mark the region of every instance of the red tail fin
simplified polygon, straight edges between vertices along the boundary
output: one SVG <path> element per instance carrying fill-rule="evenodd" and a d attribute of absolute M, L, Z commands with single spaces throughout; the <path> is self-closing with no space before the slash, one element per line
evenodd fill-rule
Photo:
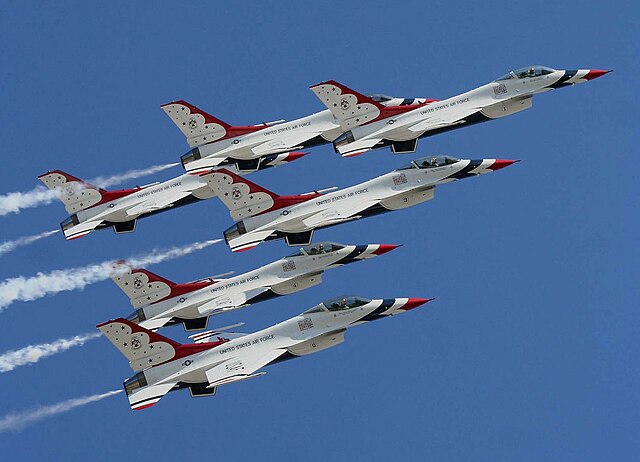
<path fill-rule="evenodd" d="M 145 269 L 132 269 L 125 266 L 119 266 L 111 276 L 111 278 L 129 298 L 133 307 L 137 308 L 160 301 L 171 295 L 172 289 L 176 284 Z"/>
<path fill-rule="evenodd" d="M 269 125 L 249 126 L 233 126 L 213 116 L 191 104 L 183 100 L 179 100 L 160 106 L 164 111 L 181 131 L 186 136 L 188 144 L 192 147 L 239 136 L 266 128 Z"/>
<path fill-rule="evenodd" d="M 101 188 L 99 188 L 60 170 L 54 170 L 38 176 L 38 179 L 51 190 L 60 191 L 59 199 L 64 204 L 67 211 L 72 213 L 92 207 L 100 203 L 107 191 Z"/>
<path fill-rule="evenodd" d="M 333 79 L 310 87 L 313 92 L 332 113 L 340 123 L 342 128 L 346 130 L 374 121 L 380 116 L 381 112 L 385 107 L 373 99 L 343 85 Z"/>
<path fill-rule="evenodd" d="M 321 194 L 315 192 L 300 195 L 286 196 L 281 196 L 226 169 L 222 169 L 201 175 L 230 211 L 232 218 L 236 221 L 246 217 L 258 215 L 273 210 L 279 209 L 312 199 Z"/>

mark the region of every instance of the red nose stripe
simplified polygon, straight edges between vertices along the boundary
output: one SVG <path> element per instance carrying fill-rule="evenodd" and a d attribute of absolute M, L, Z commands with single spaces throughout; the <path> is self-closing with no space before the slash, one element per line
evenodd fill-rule
<path fill-rule="evenodd" d="M 612 71 L 608 70 L 601 70 L 593 69 L 588 72 L 588 74 L 583 77 L 583 79 L 590 80 L 600 77 Z"/>
<path fill-rule="evenodd" d="M 429 299 L 421 298 L 409 298 L 406 304 L 400 308 L 406 311 L 406 310 L 410 310 L 422 305 L 432 300 L 434 300 L 433 298 Z"/>
<path fill-rule="evenodd" d="M 514 163 L 519 162 L 519 160 L 513 160 L 497 159 L 489 168 L 488 166 L 489 169 L 495 171 L 509 166 L 513 164 Z"/>
<path fill-rule="evenodd" d="M 288 162 L 290 162 L 298 159 L 308 154 L 307 152 L 293 151 L 295 152 L 290 152 L 287 156 L 285 160 Z"/>
<path fill-rule="evenodd" d="M 382 244 L 380 244 L 378 248 L 374 251 L 372 253 L 379 256 L 380 255 L 384 254 L 393 250 L 399 247 L 400 247 L 400 245 Z"/>

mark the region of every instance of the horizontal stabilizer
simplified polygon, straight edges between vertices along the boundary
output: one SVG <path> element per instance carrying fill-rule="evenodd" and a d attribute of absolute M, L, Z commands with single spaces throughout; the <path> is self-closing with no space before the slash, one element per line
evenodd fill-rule
<path fill-rule="evenodd" d="M 156 385 L 146 386 L 138 389 L 131 393 L 128 397 L 130 404 L 132 410 L 141 410 L 152 406 L 156 403 L 178 383 L 174 382 L 171 382 L 169 383 L 164 383 Z"/>

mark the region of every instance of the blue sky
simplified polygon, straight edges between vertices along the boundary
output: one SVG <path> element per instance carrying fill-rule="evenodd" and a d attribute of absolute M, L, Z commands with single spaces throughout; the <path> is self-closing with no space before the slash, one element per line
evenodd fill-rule
<path fill-rule="evenodd" d="M 175 161 L 188 149 L 184 139 L 158 106 L 173 99 L 186 99 L 230 123 L 239 125 L 299 117 L 324 109 L 307 86 L 333 78 L 359 90 L 411 97 L 445 98 L 490 81 L 514 68 L 536 63 L 564 69 L 586 68 L 615 69 L 614 73 L 590 83 L 537 96 L 531 110 L 500 120 L 421 140 L 418 154 L 444 153 L 465 158 L 497 157 L 523 160 L 508 170 L 440 187 L 434 201 L 403 211 L 318 232 L 315 238 L 348 243 L 401 243 L 405 246 L 381 258 L 329 272 L 321 286 L 213 320 L 211 326 L 244 321 L 246 330 L 255 331 L 297 314 L 325 298 L 348 292 L 370 297 L 437 297 L 436 301 L 405 315 L 352 329 L 340 347 L 270 368 L 266 377 L 221 388 L 213 399 L 190 399 L 187 392 L 172 393 L 148 411 L 132 412 L 122 394 L 34 424 L 18 433 L 0 432 L 4 459 L 112 460 L 126 452 L 141 461 L 172 458 L 351 460 L 627 460 L 640 449 L 638 237 L 637 143 L 638 8 L 636 2 L 618 1 L 579 5 L 564 1 L 543 5 L 496 2 L 379 2 L 249 3 L 148 3 L 24 2 L 5 5 L 0 20 L 2 91 L 0 146 L 5 155 L 0 194 L 33 189 L 38 174 L 58 167 L 84 179 Z M 106 230 L 71 243 L 56 235 L 1 256 L 1 279 L 78 266 L 218 237 L 232 223 L 226 209 L 215 199 L 141 221 L 135 234 L 117 236 Z M 115 389 L 131 374 L 126 361 L 104 338 L 0 376 L 0 415 Z M 0 352 L 92 331 L 96 323 L 131 312 L 127 299 L 108 281 L 31 302 L 17 302 L 0 313 Z M 344 160 L 325 145 L 295 164 L 255 174 L 250 179 L 284 195 L 333 186 L 345 187 L 394 169 L 414 157 L 381 150 Z M 223 244 L 149 268 L 178 283 L 231 270 L 242 272 L 291 252 L 281 241 L 235 255 Z M 61 204 L 56 203 L 1 217 L 0 242 L 53 229 L 67 216 Z M 180 174 L 177 168 L 138 181 L 142 184 Z M 180 327 L 162 332 L 180 342 L 187 339 Z"/>

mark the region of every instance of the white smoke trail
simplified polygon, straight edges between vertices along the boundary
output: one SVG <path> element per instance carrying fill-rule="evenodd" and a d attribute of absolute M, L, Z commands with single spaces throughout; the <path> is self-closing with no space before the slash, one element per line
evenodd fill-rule
<path fill-rule="evenodd" d="M 41 233 L 36 235 L 28 236 L 21 237 L 17 239 L 0 243 L 0 256 L 6 253 L 10 252 L 14 250 L 18 247 L 30 244 L 36 241 L 47 237 L 59 232 L 60 230 L 57 229 Z"/>
<path fill-rule="evenodd" d="M 28 277 L 20 276 L 6 279 L 0 283 L 0 311 L 16 301 L 31 301 L 63 291 L 81 290 L 87 285 L 107 279 L 117 265 L 115 261 L 104 261 L 104 262 L 87 266 L 57 270 L 47 273 L 37 273 L 36 276 Z M 128 259 L 128 264 L 136 266 L 145 266 L 180 257 L 205 248 L 220 241 L 219 239 L 193 243 L 189 245 L 162 250 L 155 249 L 149 254 Z"/>
<path fill-rule="evenodd" d="M 115 390 L 104 393 L 67 400 L 56 404 L 44 406 L 37 406 L 26 411 L 10 413 L 0 419 L 0 432 L 5 431 L 11 431 L 16 432 L 47 418 L 66 412 L 78 407 L 104 399 L 122 392 L 124 390 Z"/>
<path fill-rule="evenodd" d="M 62 338 L 50 343 L 32 345 L 16 350 L 11 350 L 6 352 L 0 356 L 0 373 L 9 372 L 20 366 L 33 364 L 48 356 L 63 352 L 73 347 L 82 345 L 88 341 L 100 337 L 102 334 L 98 332 L 83 335 L 79 335 L 69 338 Z"/>
<path fill-rule="evenodd" d="M 150 175 L 179 165 L 179 163 L 170 163 L 172 164 L 157 165 L 144 169 L 131 170 L 127 172 L 106 177 L 97 177 L 88 181 L 90 183 L 96 186 L 105 188 L 117 184 L 121 183 L 124 181 Z"/>
<path fill-rule="evenodd" d="M 43 186 L 38 186 L 27 192 L 15 192 L 9 193 L 0 197 L 0 217 L 12 213 L 19 213 L 22 209 L 35 207 L 41 205 L 49 204 L 57 198 L 57 191 L 47 189 Z"/>
<path fill-rule="evenodd" d="M 55 190 L 50 190 L 43 186 L 38 186 L 27 192 L 13 192 L 0 196 L 0 217 L 12 213 L 19 213 L 22 209 L 35 207 L 41 205 L 46 205 L 57 199 L 59 193 Z M 101 187 L 108 187 L 126 180 L 137 178 L 152 174 L 178 165 L 176 162 L 171 164 L 157 165 L 144 169 L 131 170 L 127 172 L 106 177 L 99 177 L 89 180 L 88 183 Z"/>

